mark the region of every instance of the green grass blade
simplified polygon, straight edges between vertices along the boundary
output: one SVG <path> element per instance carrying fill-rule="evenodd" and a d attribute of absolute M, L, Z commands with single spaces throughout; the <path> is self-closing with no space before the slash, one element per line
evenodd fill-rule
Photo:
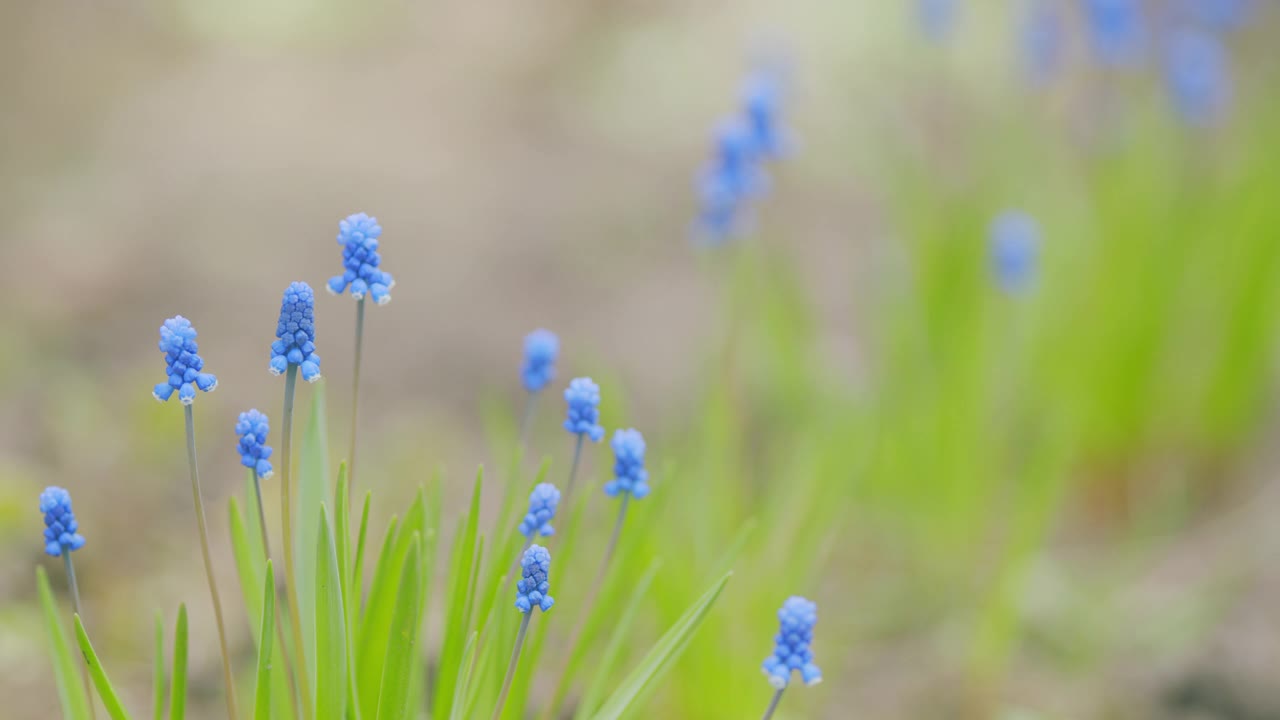
<path fill-rule="evenodd" d="M 468 516 L 460 525 L 455 538 L 450 566 L 448 601 L 445 627 L 450 629 L 443 638 L 440 660 L 442 667 L 452 667 L 458 662 L 463 649 L 461 645 L 462 639 L 471 628 L 470 619 L 474 604 L 473 567 L 477 542 L 479 508 L 483 482 L 483 468 L 479 468 L 475 482 Z M 445 672 L 440 675 L 435 702 L 435 717 L 444 717 L 452 706 L 456 690 L 456 674 Z"/>
<path fill-rule="evenodd" d="M 595 671 L 577 707 L 574 720 L 588 717 L 591 711 L 598 706 L 603 695 L 610 671 L 616 662 L 624 646 L 641 605 L 649 598 L 648 591 L 661 565 L 661 560 L 654 559 L 644 574 L 633 586 L 627 587 L 630 598 L 625 608 L 617 617 L 609 643 L 595 667 Z"/>
<path fill-rule="evenodd" d="M 319 530 L 317 510 L 331 496 L 325 403 L 325 385 L 323 381 L 315 384 L 306 430 L 302 438 L 297 477 L 298 503 L 295 509 L 296 522 L 294 539 L 297 589 L 304 650 L 309 678 L 314 680 L 316 669 L 315 635 L 317 544 Z"/>
<path fill-rule="evenodd" d="M 155 616 L 154 629 L 155 641 L 153 651 L 154 655 L 153 672 L 153 720 L 163 720 L 165 707 L 165 696 L 167 685 L 165 674 L 164 659 L 163 616 L 158 610 Z"/>
<path fill-rule="evenodd" d="M 405 708 L 410 683 L 415 681 L 410 672 L 413 657 L 418 645 L 420 593 L 422 588 L 420 575 L 421 561 L 420 538 L 415 538 L 412 543 L 401 574 L 395 611 L 389 634 L 385 635 L 386 658 L 384 663 L 376 719 L 381 720 L 401 720 L 406 717 Z"/>
<path fill-rule="evenodd" d="M 254 720 L 270 720 L 271 712 L 272 679 L 275 599 L 275 583 L 272 561 L 267 561 L 265 569 L 262 616 L 260 625 L 261 629 L 259 638 L 254 709 Z"/>
<path fill-rule="evenodd" d="M 229 502 L 229 527 L 235 564 L 240 581 L 243 600 L 253 636 L 260 636 L 260 621 L 262 614 L 262 588 L 260 584 L 264 553 L 261 549 L 261 542 L 253 542 L 252 538 L 258 536 L 258 531 L 250 529 L 242 512 L 237 498 L 233 496 Z M 251 512 L 256 513 L 254 498 L 248 500 Z M 259 548 L 255 553 L 255 547 Z"/>
<path fill-rule="evenodd" d="M 363 597 L 361 592 L 363 588 L 363 571 L 367 533 L 371 499 L 371 492 L 367 492 L 364 500 L 353 562 L 352 582 L 357 594 L 351 605 L 352 611 L 357 618 L 362 610 Z"/>
<path fill-rule="evenodd" d="M 627 711 L 646 688 L 664 673 L 685 648 L 732 576 L 731 572 L 725 575 L 687 610 L 684 614 L 659 640 L 598 711 L 592 716 L 593 720 L 617 720 Z"/>
<path fill-rule="evenodd" d="M 75 631 L 80 648 L 89 670 L 91 679 L 110 717 L 114 720 L 129 720 L 129 716 L 120 701 L 99 659 L 94 650 L 78 614 L 75 618 Z"/>
<path fill-rule="evenodd" d="M 474 664 L 479 632 L 474 630 L 470 636 L 463 654 L 462 660 L 458 665 L 456 685 L 457 689 L 457 696 L 463 698 L 467 696 Z M 461 720 L 463 702 L 454 702 L 450 715 L 450 720 Z"/>
<path fill-rule="evenodd" d="M 376 715 L 386 652 L 386 641 L 391 629 L 402 568 L 394 564 L 394 549 L 397 533 L 397 520 L 394 516 L 390 522 L 378 557 L 367 605 L 360 623 L 357 663 L 356 684 L 358 704 L 362 717 L 371 718 Z"/>
<path fill-rule="evenodd" d="M 180 604 L 175 629 L 173 657 L 173 669 L 171 674 L 170 691 L 170 720 L 183 720 L 185 712 L 187 677 L 188 647 L 188 619 L 185 604 Z"/>
<path fill-rule="evenodd" d="M 46 572 L 42 566 L 37 566 L 37 587 L 52 660 L 57 691 L 64 720 L 85 720 L 90 717 L 89 702 L 80 677 L 78 664 L 71 652 L 70 645 L 60 618 L 60 613 L 49 583 Z"/>
<path fill-rule="evenodd" d="M 345 614 L 342 601 L 342 580 L 326 510 L 323 504 L 320 509 L 316 575 L 317 606 L 316 611 L 317 624 L 315 629 L 317 654 L 316 701 L 316 720 L 343 720 L 347 696 L 347 646 L 345 628 Z"/>

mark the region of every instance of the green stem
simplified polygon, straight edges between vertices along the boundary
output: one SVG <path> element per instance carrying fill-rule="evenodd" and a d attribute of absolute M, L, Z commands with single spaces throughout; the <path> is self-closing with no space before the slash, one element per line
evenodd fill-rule
<path fill-rule="evenodd" d="M 278 649 L 284 665 L 289 683 L 295 716 L 301 716 L 301 710 L 297 693 L 297 687 L 291 673 L 287 671 L 291 666 L 291 659 L 285 637 L 281 614 L 280 602 L 274 603 L 274 622 Z M 254 468 L 248 470 L 254 487 L 257 505 L 258 516 L 265 557 L 266 561 L 274 561 L 270 546 L 261 489 L 261 479 Z"/>
<path fill-rule="evenodd" d="M 70 549 L 64 545 L 62 553 L 70 591 L 72 597 L 75 614 L 81 618 L 82 623 L 86 620 L 82 610 L 79 592 Z M 86 696 L 90 711 L 91 718 L 96 718 L 96 707 L 89 677 L 87 665 L 82 665 L 82 678 L 85 686 Z"/>
<path fill-rule="evenodd" d="M 525 406 L 520 426 L 519 435 L 519 443 L 521 449 L 525 448 L 528 432 L 532 423 L 536 401 L 537 394 L 531 392 L 527 394 Z"/>
<path fill-rule="evenodd" d="M 530 608 L 529 612 L 525 613 L 518 632 L 513 653 L 493 715 L 491 720 L 498 720 L 501 716 L 514 676 L 518 661 L 534 609 Z"/>
<path fill-rule="evenodd" d="M 578 432 L 568 481 L 563 498 L 563 502 L 567 506 L 571 497 L 580 461 L 582 448 L 584 443 L 584 434 Z"/>
<path fill-rule="evenodd" d="M 297 588 L 293 550 L 293 538 L 290 490 L 291 452 L 294 403 L 298 366 L 290 363 L 286 372 L 282 426 L 282 454 L 281 469 L 282 525 L 287 599 L 295 652 L 294 662 L 296 683 L 303 710 L 302 716 L 304 720 L 311 717 L 311 702 Z"/>
<path fill-rule="evenodd" d="M 762 720 L 770 720 L 779 704 L 785 688 L 779 688 L 774 695 L 770 703 L 766 710 Z"/>
<path fill-rule="evenodd" d="M 348 489 L 348 504 L 350 506 L 355 477 L 357 437 L 359 385 L 361 370 L 364 320 L 365 310 L 365 298 L 362 297 L 357 303 L 355 327 L 354 348 L 354 358 L 351 409 L 350 432 L 350 444 L 347 469 Z"/>
<path fill-rule="evenodd" d="M 226 689 L 228 718 L 236 720 L 238 714 L 233 676 L 220 599 L 217 588 L 209 545 L 207 525 L 200 488 L 195 444 L 194 429 L 193 408 L 191 404 L 184 405 L 185 416 L 187 452 L 190 469 L 193 499 L 205 569 L 214 611 L 221 652 Z"/>

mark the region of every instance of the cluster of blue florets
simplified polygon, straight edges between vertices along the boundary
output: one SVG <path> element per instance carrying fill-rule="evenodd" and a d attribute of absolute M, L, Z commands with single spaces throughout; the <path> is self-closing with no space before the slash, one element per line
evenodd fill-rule
<path fill-rule="evenodd" d="M 254 409 L 239 414 L 234 433 L 239 437 L 238 448 L 242 465 L 255 471 L 259 478 L 266 478 L 271 476 L 273 472 L 272 464 L 268 461 L 273 449 L 265 444 L 269 433 L 269 421 L 266 415 Z"/>
<path fill-rule="evenodd" d="M 383 305 L 391 301 L 390 290 L 395 284 L 391 275 L 379 269 L 381 258 L 378 249 L 382 229 L 375 218 L 363 213 L 356 213 L 341 221 L 337 241 L 343 248 L 343 258 L 344 274 L 329 279 L 327 289 L 334 294 L 341 294 L 349 288 L 353 299 L 363 299 L 367 293 L 377 305 Z"/>
<path fill-rule="evenodd" d="M 701 243 L 714 246 L 746 233 L 751 225 L 751 201 L 765 193 L 769 184 L 764 163 L 782 157 L 790 146 L 789 136 L 781 120 L 784 89 L 780 71 L 775 67 L 761 67 L 753 72 L 746 81 L 740 111 L 721 123 L 716 133 L 713 156 L 699 178 L 701 207 L 694 237 Z"/>
<path fill-rule="evenodd" d="M 311 382 L 320 379 L 320 358 L 315 352 L 314 291 L 306 282 L 294 282 L 284 291 L 276 334 L 277 339 L 271 346 L 270 372 L 275 375 L 283 374 L 290 365 L 297 365 L 304 380 Z"/>
<path fill-rule="evenodd" d="M 549 576 L 550 556 L 546 548 L 535 544 L 527 549 L 521 559 L 522 579 L 517 582 L 517 598 L 514 606 L 522 613 L 530 613 L 535 606 L 545 612 L 553 606 L 554 600 L 549 594 Z"/>
<path fill-rule="evenodd" d="M 537 393 L 555 378 L 555 364 L 559 351 L 559 342 L 556 334 L 544 329 L 538 329 L 526 336 L 524 342 L 524 356 L 521 371 L 521 376 L 524 387 L 530 393 Z"/>
<path fill-rule="evenodd" d="M 1011 294 L 1027 289 L 1034 279 L 1040 244 L 1040 229 L 1033 217 L 1021 211 L 1012 210 L 1001 213 L 993 222 L 990 231 L 990 256 L 993 273 L 1000 287 Z"/>
<path fill-rule="evenodd" d="M 817 618 L 816 604 L 802 597 L 794 596 L 788 598 L 778 612 L 780 628 L 775 638 L 775 650 L 763 663 L 763 670 L 774 687 L 780 689 L 787 687 L 793 672 L 799 672 L 804 683 L 809 686 L 822 680 L 821 670 L 813 662 L 813 655 L 810 647 Z"/>
<path fill-rule="evenodd" d="M 555 516 L 561 495 L 560 491 L 551 483 L 539 483 L 530 494 L 528 511 L 522 520 L 518 529 L 521 534 L 527 537 L 531 537 L 535 534 L 546 536 L 553 535 L 555 531 L 550 522 Z"/>
<path fill-rule="evenodd" d="M 600 390 L 594 381 L 586 377 L 574 378 L 564 393 L 567 406 L 567 418 L 563 427 L 571 433 L 588 437 L 593 442 L 598 442 L 604 437 L 604 429 L 599 423 Z"/>
<path fill-rule="evenodd" d="M 190 321 L 180 315 L 164 321 L 159 330 L 160 336 L 158 347 L 165 355 L 167 381 L 154 386 L 153 395 L 157 400 L 167 401 L 176 390 L 182 404 L 187 405 L 194 401 L 197 389 L 208 393 L 216 388 L 217 380 L 214 375 L 203 372 L 204 360 L 198 355 L 197 334 Z"/>
<path fill-rule="evenodd" d="M 45 551 L 48 555 L 56 557 L 61 556 L 63 552 L 69 552 L 80 549 L 85 543 L 85 538 L 78 533 L 78 525 L 72 509 L 71 497 L 66 489 L 56 486 L 46 487 L 39 497 L 40 510 L 44 515 L 44 521 L 46 528 L 44 532 Z"/>
<path fill-rule="evenodd" d="M 641 499 L 647 496 L 650 488 L 647 483 L 648 473 L 644 466 L 646 446 L 642 434 L 636 429 L 621 429 L 616 431 L 611 443 L 615 456 L 614 479 L 604 485 L 604 492 L 611 497 L 623 494 L 629 494 L 636 499 Z"/>

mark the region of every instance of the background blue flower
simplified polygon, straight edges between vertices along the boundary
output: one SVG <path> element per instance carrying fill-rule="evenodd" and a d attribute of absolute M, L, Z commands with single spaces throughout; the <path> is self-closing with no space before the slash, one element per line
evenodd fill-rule
<path fill-rule="evenodd" d="M 269 433 L 269 421 L 266 415 L 254 409 L 239 414 L 234 433 L 239 437 L 238 448 L 242 465 L 255 471 L 259 478 L 269 478 L 273 472 L 272 464 L 268 461 L 273 449 L 265 444 Z"/>
<path fill-rule="evenodd" d="M 561 495 L 559 490 L 551 483 L 539 483 L 530 494 L 528 511 L 522 520 L 518 529 L 521 534 L 528 537 L 538 534 L 545 536 L 553 535 L 555 531 L 550 522 L 555 516 Z"/>
<path fill-rule="evenodd" d="M 599 415 L 600 389 L 589 377 L 574 378 L 564 393 L 567 406 L 567 418 L 564 424 L 565 429 L 574 434 L 587 436 L 592 442 L 598 442 L 604 437 L 604 428 L 598 423 Z"/>
<path fill-rule="evenodd" d="M 341 294 L 349 288 L 351 296 L 358 300 L 364 298 L 367 293 L 377 305 L 383 305 L 392 301 L 389 291 L 395 284 L 391 275 L 380 269 L 379 238 L 383 230 L 375 218 L 364 213 L 356 213 L 341 221 L 337 241 L 343 248 L 343 261 L 344 271 L 342 275 L 332 277 L 327 284 L 327 289 L 334 294 Z"/>
<path fill-rule="evenodd" d="M 1021 211 L 1009 210 L 997 216 L 990 227 L 990 257 L 992 270 L 1000 287 L 1009 292 L 1018 292 L 1026 289 L 1034 280 L 1041 241 L 1039 225 L 1031 216 Z"/>
<path fill-rule="evenodd" d="M 524 342 L 524 356 L 521 372 L 522 381 L 526 390 L 531 393 L 538 392 L 555 378 L 555 364 L 559 350 L 559 342 L 556 334 L 544 329 L 538 329 L 526 336 Z"/>
<path fill-rule="evenodd" d="M 644 466 L 646 446 L 643 436 L 637 429 L 618 429 L 610 443 L 615 454 L 614 474 L 615 478 L 604 486 L 604 492 L 611 497 L 627 492 L 636 499 L 643 499 L 650 491 L 647 483 L 648 473 Z"/>
<path fill-rule="evenodd" d="M 522 579 L 517 582 L 517 598 L 514 606 L 522 613 L 529 613 L 535 606 L 545 612 L 553 606 L 554 600 L 549 594 L 549 576 L 550 556 L 546 548 L 536 544 L 528 547 L 521 559 Z"/>

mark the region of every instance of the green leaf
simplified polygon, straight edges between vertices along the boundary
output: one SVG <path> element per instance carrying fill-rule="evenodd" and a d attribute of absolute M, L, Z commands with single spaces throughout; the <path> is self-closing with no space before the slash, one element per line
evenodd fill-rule
<path fill-rule="evenodd" d="M 170 693 L 170 720 L 183 720 L 185 712 L 187 677 L 188 647 L 188 619 L 185 604 L 180 604 L 175 629 L 173 657 L 173 670 L 171 674 Z"/>
<path fill-rule="evenodd" d="M 78 669 L 78 664 L 71 653 L 69 642 L 60 618 L 60 612 L 49 584 L 46 572 L 42 566 L 37 566 L 37 588 L 54 669 L 55 681 L 64 720 L 87 720 L 90 716 L 89 702 Z"/>
<path fill-rule="evenodd" d="M 275 599 L 275 585 L 272 561 L 267 561 L 265 569 L 262 618 L 260 624 L 261 629 L 259 637 L 254 708 L 254 720 L 270 720 L 271 710 L 272 679 Z"/>
<path fill-rule="evenodd" d="M 377 561 L 367 604 L 360 625 L 357 658 L 356 686 L 360 713 L 364 718 L 373 718 L 377 710 L 386 651 L 386 641 L 391 629 L 402 568 L 394 563 L 394 548 L 397 532 L 397 518 L 392 516 Z"/>
<path fill-rule="evenodd" d="M 371 492 L 367 492 L 364 500 L 355 552 L 352 576 L 353 586 L 358 593 L 351 604 L 353 613 L 358 617 L 362 609 L 363 597 L 359 594 L 363 587 L 363 570 L 367 532 L 371 500 Z"/>
<path fill-rule="evenodd" d="M 155 641 L 154 645 L 153 686 L 153 720 L 163 720 L 165 707 L 165 693 L 167 689 L 164 661 L 163 620 L 162 612 L 157 611 L 155 616 L 154 629 Z"/>
<path fill-rule="evenodd" d="M 316 696 L 316 720 L 342 720 L 345 711 L 348 676 L 347 669 L 347 647 L 342 592 L 343 582 L 329 525 L 327 510 L 322 503 L 320 510 L 316 576 L 317 581 L 316 634 L 317 659 Z"/>
<path fill-rule="evenodd" d="M 260 583 L 263 554 L 255 554 L 253 541 L 237 498 L 233 496 L 229 502 L 229 529 L 235 563 L 240 582 L 244 605 L 251 625 L 251 631 L 255 637 L 261 635 L 259 622 L 262 615 L 262 589 Z M 255 502 L 251 495 L 249 501 L 251 505 Z M 256 546 L 261 547 L 260 540 Z M 251 507 L 251 512 L 257 511 Z"/>
<path fill-rule="evenodd" d="M 385 636 L 386 655 L 376 716 L 377 720 L 402 720 L 405 716 L 405 706 L 410 682 L 414 681 L 409 672 L 417 646 L 421 586 L 420 567 L 420 538 L 415 537 L 403 567 L 394 615 L 389 634 Z"/>
<path fill-rule="evenodd" d="M 91 644 L 80 618 L 76 614 L 75 619 L 75 631 L 79 645 L 95 687 L 106 708 L 109 715 L 113 720 L 128 720 L 129 716 L 116 694 L 114 689 Z"/>
<path fill-rule="evenodd" d="M 458 664 L 458 668 L 456 684 L 458 697 L 467 697 L 473 670 L 479 632 L 474 630 L 470 636 L 463 655 L 462 661 Z M 459 720 L 463 717 L 461 713 L 463 702 L 455 702 L 449 716 L 451 720 Z"/>
<path fill-rule="evenodd" d="M 611 670 L 624 646 L 641 605 L 649 598 L 648 591 L 661 565 L 661 560 L 654 559 L 645 573 L 633 586 L 627 587 L 630 598 L 627 605 L 617 617 L 609 643 L 595 667 L 595 671 L 577 707 L 575 719 L 586 718 L 593 709 L 598 706 Z"/>
<path fill-rule="evenodd" d="M 297 521 L 295 529 L 295 567 L 300 619 L 308 677 L 314 680 L 316 669 L 316 654 L 315 650 L 317 541 L 319 531 L 317 510 L 330 496 L 327 432 L 324 381 L 315 384 L 306 431 L 302 439 L 297 476 L 298 504 L 294 510 Z"/>
<path fill-rule="evenodd" d="M 449 586 L 445 626 L 448 630 L 443 638 L 440 662 L 442 667 L 452 667 L 458 661 L 462 651 L 461 638 L 471 629 L 470 618 L 474 602 L 473 567 L 475 555 L 480 499 L 483 481 L 483 468 L 479 468 L 475 482 L 469 514 L 460 525 L 456 534 L 448 578 Z M 439 677 L 433 717 L 444 717 L 453 706 L 456 689 L 456 676 L 444 672 Z"/>
<path fill-rule="evenodd" d="M 593 720 L 618 720 L 632 705 L 644 690 L 664 673 L 685 648 L 726 585 L 733 572 L 726 574 L 685 612 L 682 616 L 659 640 L 604 704 L 602 708 L 592 716 Z"/>

